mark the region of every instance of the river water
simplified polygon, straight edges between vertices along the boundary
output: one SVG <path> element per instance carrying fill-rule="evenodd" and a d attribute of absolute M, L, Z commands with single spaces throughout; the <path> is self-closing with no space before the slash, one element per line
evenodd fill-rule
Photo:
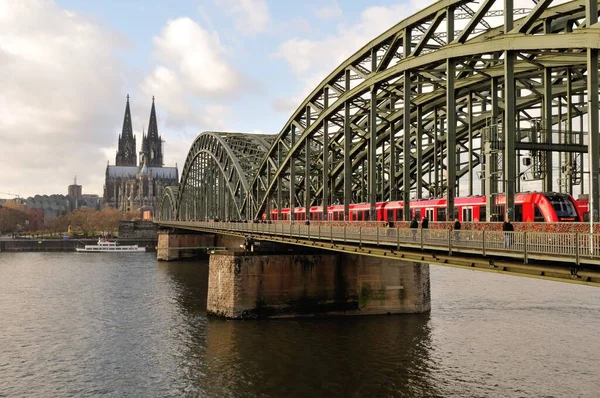
<path fill-rule="evenodd" d="M 180 397 L 488 397 L 597 397 L 600 393 L 600 289 L 574 285 L 435 266 L 431 266 L 432 312 L 424 315 L 362 317 L 314 318 L 250 321 L 227 321 L 205 317 L 208 263 L 188 262 L 158 263 L 154 254 L 0 253 L 0 397 Z"/>

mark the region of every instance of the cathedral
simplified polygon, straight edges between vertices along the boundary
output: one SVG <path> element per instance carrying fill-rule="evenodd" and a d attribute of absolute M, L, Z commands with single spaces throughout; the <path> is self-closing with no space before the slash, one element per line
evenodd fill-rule
<path fill-rule="evenodd" d="M 158 133 L 157 119 L 155 110 L 154 97 L 152 99 L 152 104 L 147 134 L 143 133 L 141 149 L 139 153 L 139 164 L 136 149 L 136 139 L 133 134 L 131 114 L 128 94 L 122 130 L 119 136 L 115 165 L 108 164 L 106 170 L 104 192 L 104 203 L 108 206 L 119 209 L 123 213 L 130 211 L 140 212 L 149 210 L 153 216 L 158 206 L 165 187 L 178 184 L 178 167 L 163 167 L 163 149 L 161 137 Z"/>

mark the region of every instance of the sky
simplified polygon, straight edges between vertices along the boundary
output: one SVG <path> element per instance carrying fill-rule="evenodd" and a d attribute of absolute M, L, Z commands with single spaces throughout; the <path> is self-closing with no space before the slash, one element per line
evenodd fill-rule
<path fill-rule="evenodd" d="M 159 132 L 164 140 L 164 166 L 178 166 L 181 173 L 189 147 L 197 135 L 204 131 L 228 131 L 277 134 L 300 103 L 333 69 L 376 36 L 435 0 L 308 0 L 299 1 L 265 0 L 0 0 L 0 192 L 0 198 L 25 197 L 37 194 L 66 194 L 75 177 L 85 193 L 102 195 L 106 165 L 115 163 L 117 140 L 122 128 L 126 97 L 130 94 L 133 126 L 140 149 L 142 131 L 147 128 L 153 95 L 156 99 Z"/>
<path fill-rule="evenodd" d="M 299 2 L 272 0 L 181 0 L 177 1 L 113 0 L 0 0 L 0 198 L 25 197 L 37 194 L 65 194 L 76 177 L 84 193 L 102 195 L 106 164 L 114 164 L 119 133 L 122 127 L 126 96 L 130 95 L 134 133 L 140 147 L 142 131 L 147 128 L 152 100 L 155 95 L 159 129 L 164 141 L 164 166 L 178 166 L 181 172 L 190 146 L 197 135 L 204 131 L 231 131 L 276 134 L 308 93 L 339 64 L 372 39 L 433 0 L 310 0 Z"/>

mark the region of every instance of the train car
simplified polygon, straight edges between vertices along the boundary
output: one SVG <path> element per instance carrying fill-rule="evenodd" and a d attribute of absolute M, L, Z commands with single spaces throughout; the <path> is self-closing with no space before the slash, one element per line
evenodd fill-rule
<path fill-rule="evenodd" d="M 343 221 L 344 219 L 344 206 L 342 205 L 330 205 L 332 206 L 328 206 L 328 208 L 327 213 L 328 211 L 327 220 L 330 221 Z"/>
<path fill-rule="evenodd" d="M 576 207 L 575 203 L 570 195 L 561 193 L 547 192 L 533 192 L 529 193 L 515 194 L 515 213 L 512 221 L 521 222 L 579 222 L 581 219 Z M 496 204 L 504 210 L 506 199 L 505 195 L 500 195 L 496 197 Z"/>
<path fill-rule="evenodd" d="M 404 203 L 400 201 L 394 201 L 388 202 L 383 205 L 381 210 L 382 216 L 382 220 L 388 222 L 396 222 L 404 220 Z"/>
<path fill-rule="evenodd" d="M 287 221 L 285 220 L 290 220 L 290 208 L 282 208 L 281 211 L 281 218 L 279 218 L 279 214 L 278 209 L 275 209 L 271 210 L 271 219 L 275 221 L 280 220 Z"/>
<path fill-rule="evenodd" d="M 581 220 L 585 222 L 589 222 L 590 218 L 589 211 L 589 200 L 585 199 L 576 199 L 578 200 L 574 200 Z"/>
<path fill-rule="evenodd" d="M 446 221 L 446 199 L 423 199 L 421 200 L 414 200 L 410 202 L 410 212 L 411 218 L 415 218 L 420 221 L 422 218 L 427 217 L 429 221 Z"/>
<path fill-rule="evenodd" d="M 322 206 L 312 206 L 310 209 L 310 220 L 316 221 L 320 221 L 323 220 L 323 210 Z"/>
<path fill-rule="evenodd" d="M 371 207 L 369 203 L 364 203 L 354 204 L 350 206 L 350 221 L 380 221 L 384 219 L 384 208 L 388 202 L 378 202 L 375 206 L 375 218 L 371 220 L 370 209 Z"/>
<path fill-rule="evenodd" d="M 585 219 L 585 214 L 589 217 L 587 200 L 574 201 L 571 195 L 551 192 L 528 192 L 515 194 L 515 213 L 511 221 L 522 222 L 579 222 Z M 416 200 L 410 201 L 409 217 L 419 220 L 426 216 L 430 221 L 448 221 L 456 218 L 462 222 L 473 222 L 486 221 L 486 198 L 481 196 L 455 198 L 455 214 L 449 217 L 446 213 L 446 199 L 436 199 Z M 392 202 L 377 202 L 376 207 L 376 220 L 370 220 L 370 203 L 349 204 L 349 210 L 350 221 L 391 221 L 396 222 L 404 219 L 404 213 L 403 202 L 396 201 Z M 504 221 L 506 199 L 505 195 L 496 195 L 491 216 L 492 221 Z M 327 221 L 344 221 L 344 205 L 339 205 L 328 206 Z M 320 221 L 322 214 L 322 207 L 314 206 L 309 209 L 311 219 Z M 296 221 L 306 220 L 306 209 L 300 207 L 294 209 Z M 281 210 L 281 220 L 289 220 L 289 207 Z M 277 220 L 277 210 L 272 210 L 272 219 Z"/>

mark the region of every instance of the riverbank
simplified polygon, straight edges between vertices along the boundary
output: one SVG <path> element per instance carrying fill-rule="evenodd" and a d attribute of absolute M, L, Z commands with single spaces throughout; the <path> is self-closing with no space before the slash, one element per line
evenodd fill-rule
<path fill-rule="evenodd" d="M 75 251 L 75 248 L 97 243 L 98 239 L 74 239 L 70 240 L 34 239 L 0 239 L 0 252 L 68 252 Z M 141 247 L 146 247 L 146 251 L 156 251 L 157 239 L 118 239 L 117 242 L 122 245 L 137 245 Z"/>

